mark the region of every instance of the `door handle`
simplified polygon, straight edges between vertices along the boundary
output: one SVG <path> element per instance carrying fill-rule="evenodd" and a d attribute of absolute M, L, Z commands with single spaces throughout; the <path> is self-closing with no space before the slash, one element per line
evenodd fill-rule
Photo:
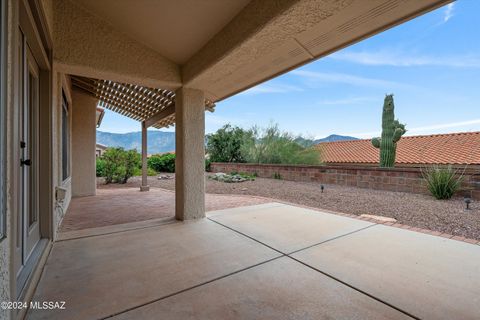
<path fill-rule="evenodd" d="M 32 162 L 31 163 L 31 159 L 27 159 L 25 160 L 21 159 L 20 162 L 21 166 L 31 166 Z"/>

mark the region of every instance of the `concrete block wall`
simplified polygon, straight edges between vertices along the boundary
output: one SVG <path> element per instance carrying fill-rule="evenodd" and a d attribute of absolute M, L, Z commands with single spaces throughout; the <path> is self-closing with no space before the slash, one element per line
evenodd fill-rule
<path fill-rule="evenodd" d="M 332 166 L 281 165 L 259 164 L 231 163 L 212 163 L 211 168 L 212 172 L 243 172 L 253 174 L 263 178 L 272 178 L 276 174 L 280 174 L 282 179 L 294 181 L 299 181 L 314 182 L 372 189 L 416 193 L 429 194 L 422 176 L 422 169 L 414 167 L 402 168 L 392 168 L 388 169 L 369 166 L 355 166 L 351 165 L 343 166 L 336 165 Z M 466 170 L 461 190 L 458 195 L 468 195 L 475 199 L 480 200 L 480 169 L 475 167 Z"/>

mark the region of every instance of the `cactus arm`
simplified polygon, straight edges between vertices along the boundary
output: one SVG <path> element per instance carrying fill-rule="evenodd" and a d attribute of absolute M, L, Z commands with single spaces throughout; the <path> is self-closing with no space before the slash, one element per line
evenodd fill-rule
<path fill-rule="evenodd" d="M 380 148 L 381 142 L 381 138 L 377 137 L 376 137 L 371 140 L 372 144 L 375 148 Z"/>
<path fill-rule="evenodd" d="M 405 132 L 405 130 L 401 128 L 396 128 L 394 132 L 393 138 L 393 142 L 395 143 L 399 141 L 402 136 Z"/>

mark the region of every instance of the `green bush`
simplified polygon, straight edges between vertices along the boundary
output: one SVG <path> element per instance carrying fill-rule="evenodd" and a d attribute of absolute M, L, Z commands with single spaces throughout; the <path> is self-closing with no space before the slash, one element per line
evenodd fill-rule
<path fill-rule="evenodd" d="M 276 164 L 308 164 L 312 165 L 320 163 L 320 155 L 318 150 L 313 147 L 305 147 L 298 143 L 299 137 L 296 137 L 287 132 L 281 132 L 277 124 L 273 124 L 263 130 L 257 127 L 253 127 L 248 133 L 249 138 L 246 138 L 242 148 L 242 152 L 245 156 L 247 162 L 253 163 Z"/>
<path fill-rule="evenodd" d="M 157 172 L 167 172 L 171 173 L 175 172 L 175 154 L 165 153 L 167 154 L 152 155 L 152 156 L 148 158 L 147 162 L 148 166 L 149 167 Z"/>
<path fill-rule="evenodd" d="M 207 141 L 206 150 L 209 156 L 210 162 L 245 162 L 245 156 L 242 152 L 242 146 L 247 135 L 246 131 L 236 126 L 231 126 L 230 124 L 226 124 L 214 133 L 207 135 Z"/>
<path fill-rule="evenodd" d="M 98 157 L 96 159 L 96 176 L 99 177 L 103 177 L 105 174 L 105 162 L 102 158 Z"/>
<path fill-rule="evenodd" d="M 452 169 L 452 166 L 447 166 L 443 167 L 437 166 L 433 166 L 423 170 L 422 173 L 428 189 L 431 193 L 436 199 L 450 199 L 460 187 L 461 183 L 463 180 L 463 173 L 459 173 L 459 170 Z"/>
<path fill-rule="evenodd" d="M 147 176 L 156 176 L 157 174 L 157 172 L 151 168 L 149 167 L 147 167 Z M 134 172 L 134 176 L 142 176 L 142 169 L 141 167 L 137 167 Z"/>
<path fill-rule="evenodd" d="M 140 163 L 141 155 L 135 150 L 130 150 L 126 151 L 122 148 L 108 148 L 100 159 L 104 161 L 104 166 L 103 175 L 107 184 L 114 182 L 119 183 L 126 183 L 129 178 L 133 176 Z"/>

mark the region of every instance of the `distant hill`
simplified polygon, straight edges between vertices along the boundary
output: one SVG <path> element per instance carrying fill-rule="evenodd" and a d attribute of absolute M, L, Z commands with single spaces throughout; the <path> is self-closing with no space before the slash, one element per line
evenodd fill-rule
<path fill-rule="evenodd" d="M 315 140 L 314 143 L 317 144 L 322 142 L 326 142 L 343 141 L 354 140 L 358 140 L 358 138 L 353 137 L 349 136 L 345 136 L 333 134 L 324 138 Z"/>
<path fill-rule="evenodd" d="M 117 133 L 104 132 L 96 130 L 97 143 L 99 143 L 111 147 L 122 147 L 126 149 L 137 149 L 140 153 L 141 149 L 141 132 L 133 132 L 121 134 Z M 173 151 L 175 150 L 175 132 L 151 131 L 147 131 L 147 145 L 148 153 L 152 154 Z"/>
<path fill-rule="evenodd" d="M 298 137 L 295 141 L 299 144 L 305 147 L 309 147 L 317 144 L 323 142 L 345 141 L 350 140 L 358 140 L 358 138 L 353 137 L 349 136 L 345 136 L 333 134 L 324 138 L 315 140 L 307 139 L 306 139 L 302 137 Z"/>
<path fill-rule="evenodd" d="M 140 153 L 141 149 L 141 131 L 120 134 L 100 131 L 96 131 L 97 143 L 99 143 L 111 147 L 122 147 L 126 149 L 137 149 Z M 148 131 L 147 135 L 148 149 L 148 153 L 151 154 L 167 152 L 175 150 L 175 132 L 153 131 Z M 349 140 L 358 140 L 358 138 L 333 134 L 321 139 L 312 140 L 299 137 L 296 141 L 300 144 L 307 147 L 322 142 L 342 141 Z"/>

